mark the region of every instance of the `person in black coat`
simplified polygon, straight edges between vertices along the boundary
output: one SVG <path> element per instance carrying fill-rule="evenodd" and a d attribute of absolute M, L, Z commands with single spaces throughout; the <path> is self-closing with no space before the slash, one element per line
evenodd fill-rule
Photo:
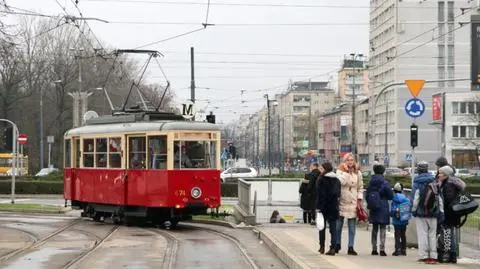
<path fill-rule="evenodd" d="M 340 181 L 337 176 L 333 171 L 333 165 L 329 162 L 323 162 L 320 168 L 321 174 L 316 185 L 316 206 L 317 212 L 323 213 L 324 221 L 328 223 L 331 241 L 330 248 L 326 255 L 335 255 L 336 236 L 337 236 L 336 224 L 339 217 L 339 202 L 341 191 L 341 186 Z M 323 254 L 325 250 L 325 228 L 321 231 L 319 231 L 319 239 L 320 247 L 319 252 Z"/>
<path fill-rule="evenodd" d="M 315 207 L 316 191 L 316 187 L 315 189 L 317 179 L 320 175 L 320 172 L 318 163 L 312 163 L 310 167 L 310 173 L 306 174 L 304 179 L 300 187 L 301 199 L 301 207 L 304 211 L 303 214 L 303 218 L 305 223 L 315 224 Z"/>
<path fill-rule="evenodd" d="M 454 170 L 448 165 L 441 167 L 438 171 L 438 182 L 440 189 L 441 196 L 443 200 L 444 217 L 443 220 L 440 224 L 440 231 L 436 231 L 440 236 L 440 243 L 438 247 L 438 261 L 441 263 L 456 263 L 457 250 L 456 237 L 457 228 L 460 226 L 461 218 L 452 211 L 451 206 L 459 193 L 465 189 L 466 185 L 462 180 L 454 176 Z"/>

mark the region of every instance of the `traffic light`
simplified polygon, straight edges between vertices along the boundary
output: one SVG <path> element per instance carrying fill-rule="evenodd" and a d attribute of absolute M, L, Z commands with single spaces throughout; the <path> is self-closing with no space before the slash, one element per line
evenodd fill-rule
<path fill-rule="evenodd" d="M 11 127 L 6 127 L 4 130 L 4 136 L 5 150 L 10 151 L 14 150 L 13 149 L 12 145 L 13 133 L 13 128 Z"/>
<path fill-rule="evenodd" d="M 414 124 L 413 123 L 410 127 L 410 143 L 412 148 L 414 148 L 418 146 L 418 126 Z"/>
<path fill-rule="evenodd" d="M 208 114 L 206 117 L 206 119 L 208 123 L 212 123 L 215 124 L 215 114 L 214 116 L 212 112 L 211 111 L 209 116 Z"/>

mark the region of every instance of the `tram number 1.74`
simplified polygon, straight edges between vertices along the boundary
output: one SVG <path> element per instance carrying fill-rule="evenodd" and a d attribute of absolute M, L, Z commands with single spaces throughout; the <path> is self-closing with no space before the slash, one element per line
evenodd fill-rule
<path fill-rule="evenodd" d="M 184 190 L 176 190 L 175 192 L 175 196 L 186 196 L 186 191 Z"/>

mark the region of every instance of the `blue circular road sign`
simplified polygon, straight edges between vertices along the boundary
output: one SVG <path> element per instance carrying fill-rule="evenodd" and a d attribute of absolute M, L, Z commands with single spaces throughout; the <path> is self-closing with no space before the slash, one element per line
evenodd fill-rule
<path fill-rule="evenodd" d="M 425 111 L 425 105 L 423 101 L 419 99 L 415 98 L 408 100 L 405 106 L 405 110 L 407 115 L 411 117 L 416 118 L 422 116 Z"/>

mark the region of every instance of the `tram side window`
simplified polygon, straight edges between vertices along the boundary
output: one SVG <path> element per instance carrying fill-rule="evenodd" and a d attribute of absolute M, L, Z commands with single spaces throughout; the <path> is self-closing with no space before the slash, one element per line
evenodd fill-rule
<path fill-rule="evenodd" d="M 121 138 L 109 138 L 109 167 L 112 168 L 120 168 L 122 163 L 121 158 L 122 160 Z"/>
<path fill-rule="evenodd" d="M 83 167 L 94 167 L 94 139 L 83 139 Z"/>
<path fill-rule="evenodd" d="M 148 168 L 151 169 L 166 169 L 167 167 L 167 137 L 165 136 L 150 136 L 148 139 L 149 143 L 147 144 L 149 145 L 148 150 L 149 161 Z"/>
<path fill-rule="evenodd" d="M 64 164 L 65 168 L 70 168 L 71 166 L 71 141 L 72 140 L 68 139 L 64 141 L 65 145 L 64 158 L 65 162 Z"/>
<path fill-rule="evenodd" d="M 107 167 L 107 138 L 97 138 L 96 141 L 96 151 L 95 155 L 96 159 L 96 167 Z"/>
<path fill-rule="evenodd" d="M 144 137 L 129 137 L 129 167 L 132 169 L 141 169 L 145 168 L 146 152 L 146 138 Z"/>
<path fill-rule="evenodd" d="M 174 168 L 215 168 L 216 166 L 215 155 L 216 157 L 215 146 L 215 142 L 211 141 L 183 141 L 179 142 L 174 142 Z"/>
<path fill-rule="evenodd" d="M 81 154 L 80 139 L 76 138 L 74 138 L 73 143 L 74 147 L 74 151 L 76 151 L 75 156 L 75 166 L 76 168 L 80 168 L 81 158 Z"/>

